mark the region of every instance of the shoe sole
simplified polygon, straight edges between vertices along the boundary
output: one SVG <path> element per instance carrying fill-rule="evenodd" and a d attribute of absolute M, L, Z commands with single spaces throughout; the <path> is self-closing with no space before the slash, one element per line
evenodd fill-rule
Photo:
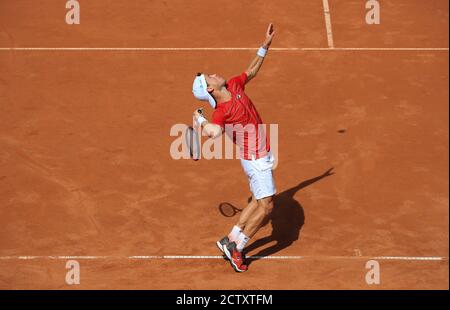
<path fill-rule="evenodd" d="M 226 246 L 225 245 L 222 249 L 222 250 L 227 258 L 231 261 L 232 261 L 231 254 L 228 250 Z"/>
<path fill-rule="evenodd" d="M 234 262 L 231 256 L 231 254 L 225 246 L 223 249 L 223 251 L 229 260 L 234 270 L 237 272 L 243 273 L 244 272 L 248 270 L 243 270 L 239 269 L 237 265 Z"/>
<path fill-rule="evenodd" d="M 224 248 L 220 242 L 221 241 L 217 241 L 216 244 L 219 249 L 222 253 L 225 253 Z"/>

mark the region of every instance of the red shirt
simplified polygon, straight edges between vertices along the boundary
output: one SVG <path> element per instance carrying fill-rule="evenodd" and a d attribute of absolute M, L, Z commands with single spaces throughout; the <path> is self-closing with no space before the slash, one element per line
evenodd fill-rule
<path fill-rule="evenodd" d="M 216 124 L 222 127 L 228 135 L 232 138 L 234 143 L 239 146 L 241 153 L 241 157 L 248 160 L 253 158 L 257 159 L 266 156 L 270 149 L 269 141 L 264 126 L 261 118 L 251 100 L 244 92 L 246 84 L 248 80 L 246 72 L 231 79 L 226 84 L 226 88 L 231 94 L 232 98 L 230 101 L 218 103 L 212 117 L 212 123 Z"/>

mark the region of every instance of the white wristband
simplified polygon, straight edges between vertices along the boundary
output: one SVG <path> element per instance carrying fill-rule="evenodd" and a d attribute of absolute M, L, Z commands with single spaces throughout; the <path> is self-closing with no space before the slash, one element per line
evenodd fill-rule
<path fill-rule="evenodd" d="M 207 122 L 206 118 L 205 118 L 202 116 L 197 116 L 196 121 L 198 127 L 201 127 L 204 122 Z"/>
<path fill-rule="evenodd" d="M 257 53 L 257 55 L 263 58 L 266 56 L 268 50 L 263 47 L 260 47 Z"/>

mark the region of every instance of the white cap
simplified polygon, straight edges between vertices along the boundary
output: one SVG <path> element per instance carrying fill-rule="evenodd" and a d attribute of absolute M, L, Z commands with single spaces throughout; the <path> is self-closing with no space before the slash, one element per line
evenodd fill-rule
<path fill-rule="evenodd" d="M 205 77 L 203 74 L 198 74 L 194 80 L 193 87 L 193 93 L 196 98 L 197 99 L 203 101 L 208 101 L 212 107 L 213 108 L 217 107 L 216 106 L 216 102 L 210 93 L 208 93 L 207 89 L 207 85 Z"/>

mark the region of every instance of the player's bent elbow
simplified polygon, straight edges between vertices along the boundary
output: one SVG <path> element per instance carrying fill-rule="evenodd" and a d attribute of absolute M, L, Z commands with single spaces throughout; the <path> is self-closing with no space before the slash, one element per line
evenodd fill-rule
<path fill-rule="evenodd" d="M 213 139 L 218 137 L 221 135 L 222 131 L 220 126 L 216 126 L 211 124 L 207 124 L 204 129 L 206 134 L 209 138 L 213 138 Z"/>
<path fill-rule="evenodd" d="M 222 133 L 221 130 L 218 130 L 214 129 L 209 136 L 209 137 L 214 139 L 220 137 Z"/>

